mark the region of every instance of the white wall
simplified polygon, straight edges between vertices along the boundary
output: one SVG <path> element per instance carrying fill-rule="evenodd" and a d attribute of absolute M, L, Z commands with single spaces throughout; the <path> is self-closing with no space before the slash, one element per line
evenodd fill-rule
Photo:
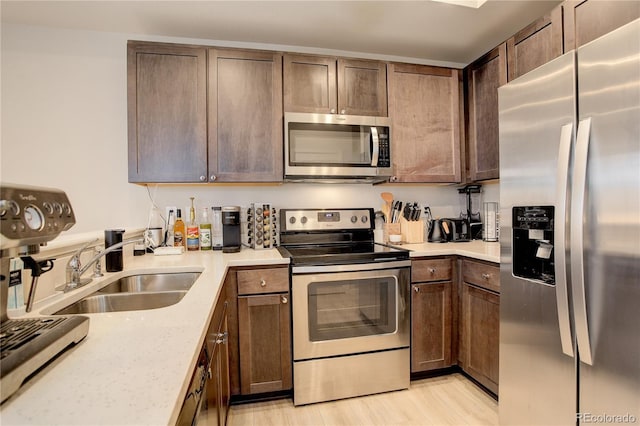
<path fill-rule="evenodd" d="M 66 191 L 75 209 L 78 224 L 67 234 L 89 233 L 112 227 L 137 228 L 146 226 L 150 204 L 146 187 L 127 183 L 126 41 L 130 39 L 212 44 L 210 41 L 69 30 L 7 24 L 2 26 L 1 111 L 0 181 L 57 187 Z M 195 196 L 199 206 L 224 205 L 246 205 L 253 201 L 267 201 L 279 207 L 372 207 L 378 209 L 381 205 L 380 192 L 387 191 L 406 201 L 413 200 L 431 205 L 435 216 L 458 216 L 460 201 L 454 186 L 405 185 L 335 185 L 285 184 L 255 186 L 241 185 L 175 185 L 153 186 L 149 188 L 159 206 L 174 205 L 184 208 L 188 205 L 190 196 Z M 497 201 L 499 196 L 496 184 L 485 185 L 485 201 Z"/>

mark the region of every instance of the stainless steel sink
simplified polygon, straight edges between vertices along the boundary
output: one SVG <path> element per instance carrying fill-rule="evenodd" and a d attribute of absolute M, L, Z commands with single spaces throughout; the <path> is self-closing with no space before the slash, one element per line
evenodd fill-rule
<path fill-rule="evenodd" d="M 189 290 L 200 274 L 188 272 L 186 273 L 174 273 L 142 274 L 123 277 L 98 290 L 99 293 L 124 293 L 139 292 L 160 291 Z"/>
<path fill-rule="evenodd" d="M 61 310 L 55 312 L 56 315 L 83 314 L 125 311 L 144 310 L 166 307 L 175 304 L 181 300 L 188 291 L 147 292 L 92 295 L 86 297 Z"/>
<path fill-rule="evenodd" d="M 154 309 L 165 307 L 178 303 L 192 286 L 199 276 L 200 272 L 138 274 L 119 278 L 109 283 L 97 291 L 54 313 L 56 315 L 83 314 Z"/>

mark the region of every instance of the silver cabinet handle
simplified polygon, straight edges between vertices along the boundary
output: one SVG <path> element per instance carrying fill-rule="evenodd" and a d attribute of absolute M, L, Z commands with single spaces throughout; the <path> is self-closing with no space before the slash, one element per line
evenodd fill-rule
<path fill-rule="evenodd" d="M 436 269 L 434 268 L 429 268 L 429 271 L 431 275 L 435 275 L 436 271 Z"/>
<path fill-rule="evenodd" d="M 558 157 L 556 183 L 556 206 L 554 216 L 555 231 L 554 252 L 554 262 L 556 270 L 555 278 L 556 282 L 556 297 L 561 345 L 564 354 L 574 357 L 573 342 L 571 331 L 566 266 L 566 251 L 565 240 L 567 235 L 566 228 L 566 217 L 569 165 L 573 134 L 573 122 L 563 126 L 561 130 L 560 143 Z"/>
<path fill-rule="evenodd" d="M 260 282 L 260 286 L 262 287 L 266 287 L 267 284 L 265 280 L 263 279 L 261 279 Z"/>
<path fill-rule="evenodd" d="M 205 175 L 201 175 L 199 178 L 200 181 L 204 182 L 206 180 L 206 176 Z"/>
<path fill-rule="evenodd" d="M 587 167 L 591 118 L 587 118 L 579 122 L 575 151 L 574 168 L 571 203 L 571 224 L 570 228 L 571 244 L 571 277 L 576 336 L 579 352 L 580 360 L 586 364 L 593 365 L 586 308 L 586 300 L 584 280 L 584 247 L 583 243 L 584 229 L 585 198 L 587 179 Z"/>
<path fill-rule="evenodd" d="M 335 114 L 336 113 L 336 109 L 335 108 L 331 108 L 330 111 L 331 114 Z"/>
<path fill-rule="evenodd" d="M 491 274 L 487 273 L 482 273 L 482 275 L 481 275 L 484 280 L 489 280 L 491 278 Z"/>
<path fill-rule="evenodd" d="M 419 293 L 420 292 L 420 288 L 416 286 L 413 287 L 415 293 Z"/>
<path fill-rule="evenodd" d="M 346 115 L 346 110 L 344 109 L 343 108 L 340 112 L 340 114 L 344 115 L 345 113 Z"/>
<path fill-rule="evenodd" d="M 281 301 L 283 304 L 287 304 L 288 303 L 288 299 L 287 297 L 283 295 L 282 297 L 281 295 Z"/>
<path fill-rule="evenodd" d="M 212 174 L 213 175 L 211 175 L 209 180 L 211 181 L 215 181 L 217 178 L 217 176 Z"/>

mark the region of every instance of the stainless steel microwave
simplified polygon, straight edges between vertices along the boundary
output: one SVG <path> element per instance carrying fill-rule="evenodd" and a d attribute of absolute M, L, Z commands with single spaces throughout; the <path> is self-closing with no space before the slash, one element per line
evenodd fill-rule
<path fill-rule="evenodd" d="M 386 117 L 356 116 L 329 114 L 297 113 L 285 113 L 285 132 L 285 181 L 336 181 L 373 183 L 387 181 L 392 174 L 391 159 L 390 119 Z"/>

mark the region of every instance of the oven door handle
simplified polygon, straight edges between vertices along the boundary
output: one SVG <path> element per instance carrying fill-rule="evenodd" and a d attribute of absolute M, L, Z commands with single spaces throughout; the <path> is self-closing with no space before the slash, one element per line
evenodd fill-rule
<path fill-rule="evenodd" d="M 296 266 L 292 266 L 292 274 L 321 273 L 348 272 L 370 271 L 375 270 L 393 269 L 411 266 L 411 260 L 400 260 L 396 261 L 375 262 L 360 264 L 348 264 L 326 265 Z"/>

